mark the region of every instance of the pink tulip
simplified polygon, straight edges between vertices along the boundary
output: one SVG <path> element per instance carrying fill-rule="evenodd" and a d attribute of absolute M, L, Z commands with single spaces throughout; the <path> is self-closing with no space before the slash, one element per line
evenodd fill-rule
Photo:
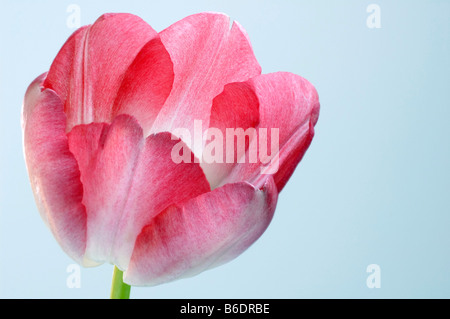
<path fill-rule="evenodd" d="M 319 112 L 318 93 L 307 80 L 295 74 L 283 72 L 262 75 L 247 35 L 243 28 L 235 21 L 230 29 L 229 16 L 216 13 L 200 13 L 185 18 L 158 33 L 138 17 L 130 14 L 104 14 L 92 25 L 82 27 L 73 33 L 58 53 L 49 70 L 31 83 L 25 95 L 23 111 L 23 125 L 25 158 L 32 187 L 41 216 L 64 251 L 80 265 L 93 266 L 106 262 L 116 265 L 124 274 L 124 281 L 131 285 L 154 285 L 184 277 L 191 276 L 234 259 L 259 238 L 268 226 L 273 216 L 278 196 L 311 143 Z M 208 143 L 193 146 L 175 133 L 179 127 L 194 133 L 194 120 L 202 121 L 202 133 L 212 126 L 223 131 L 227 128 L 279 128 L 278 170 L 266 174 L 263 162 L 206 163 L 199 161 Z M 191 161 L 176 163 L 173 159 L 173 148 L 180 143 L 188 150 Z M 254 139 L 245 144 L 246 154 L 257 145 Z"/>

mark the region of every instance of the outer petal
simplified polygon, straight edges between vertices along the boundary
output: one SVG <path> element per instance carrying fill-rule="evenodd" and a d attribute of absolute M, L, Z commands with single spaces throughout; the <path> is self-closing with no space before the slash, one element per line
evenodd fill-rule
<path fill-rule="evenodd" d="M 61 99 L 50 89 L 41 90 L 42 82 L 46 74 L 44 74 L 31 83 L 26 93 L 23 108 L 23 126 L 25 158 L 33 191 L 41 216 L 49 227 L 64 251 L 77 262 L 82 263 L 86 244 L 86 215 L 85 208 L 82 203 L 83 189 L 80 180 L 80 174 L 76 160 L 69 150 L 68 142 L 65 133 L 65 116 Z"/>
<path fill-rule="evenodd" d="M 53 62 L 46 80 L 44 86 L 52 89 L 63 99 L 67 118 L 67 131 L 77 124 L 85 124 L 93 122 L 110 122 L 113 104 L 118 90 L 122 82 L 125 72 L 143 46 L 158 35 L 148 24 L 138 17 L 130 14 L 104 14 L 93 25 L 82 27 L 73 34 L 64 45 Z"/>
<path fill-rule="evenodd" d="M 143 229 L 137 240 L 129 267 L 124 274 L 124 281 L 132 285 L 154 285 L 184 277 L 191 276 L 231 260 L 243 252 L 265 231 L 271 220 L 276 205 L 277 191 L 272 179 L 269 178 L 263 189 L 259 190 L 247 183 L 229 184 L 178 205 L 171 206 L 162 212 L 148 225 Z"/>
<path fill-rule="evenodd" d="M 237 164 L 226 178 L 222 180 L 221 184 L 245 180 L 255 185 L 260 185 L 268 175 L 273 175 L 274 179 L 279 191 L 281 191 L 305 153 L 311 143 L 314 133 L 314 126 L 318 119 L 320 105 L 317 92 L 310 82 L 294 73 L 278 72 L 256 77 L 248 81 L 253 88 L 259 100 L 259 108 L 260 120 L 258 128 L 258 138 L 252 140 L 247 152 L 244 164 Z M 271 139 L 272 130 L 278 130 L 279 138 L 278 152 L 271 154 L 271 145 L 276 146 L 276 140 Z M 257 163 L 252 163 L 248 160 L 250 152 L 257 152 Z M 266 150 L 262 151 L 260 146 L 266 144 Z"/>
<path fill-rule="evenodd" d="M 87 210 L 87 241 L 86 256 L 98 262 L 114 262 L 122 269 L 126 268 L 133 248 L 136 236 L 155 214 L 169 205 L 209 191 L 209 185 L 199 165 L 195 163 L 185 163 L 175 164 L 171 159 L 171 150 L 178 140 L 171 140 L 171 133 L 161 133 L 144 139 L 142 129 L 134 118 L 127 115 L 117 116 L 112 124 L 98 123 L 76 126 L 69 134 L 70 149 L 80 163 L 81 177 L 84 191 L 83 202 Z"/>
<path fill-rule="evenodd" d="M 226 83 L 244 81 L 261 73 L 261 69 L 254 55 L 245 31 L 235 21 L 230 31 L 229 22 L 229 17 L 223 14 L 213 13 L 201 13 L 184 18 L 160 33 L 161 40 L 168 51 L 173 62 L 175 75 L 173 88 L 162 109 L 153 125 L 152 132 L 168 131 L 172 133 L 174 128 L 185 128 L 194 133 L 194 120 L 201 120 L 204 130 L 209 126 L 210 111 L 213 98 L 219 94 Z M 198 148 L 194 148 L 194 154 L 200 158 L 202 144 Z"/>

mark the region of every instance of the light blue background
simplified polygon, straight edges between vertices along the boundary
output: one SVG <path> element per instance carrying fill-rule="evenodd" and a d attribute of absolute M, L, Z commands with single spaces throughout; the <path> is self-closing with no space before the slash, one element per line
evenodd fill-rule
<path fill-rule="evenodd" d="M 187 15 L 203 11 L 221 11 L 241 23 L 248 33 L 263 72 L 288 71 L 304 76 L 316 86 L 321 100 L 321 112 L 313 142 L 302 162 L 281 194 L 273 222 L 261 238 L 242 255 L 230 263 L 194 277 L 151 288 L 132 288 L 131 298 L 450 298 L 450 169 L 450 106 L 449 23 L 450 1 L 362 1 L 245 1 L 9 1 L 1 0 L 0 16 L 0 298 L 108 298 L 109 294 L 112 265 L 81 269 L 81 288 L 67 288 L 67 266 L 73 263 L 61 250 L 40 218 L 33 199 L 23 158 L 20 119 L 21 104 L 27 85 L 38 75 L 47 70 L 60 47 L 73 31 L 66 26 L 68 4 L 75 3 L 81 7 L 81 24 L 90 24 L 104 12 L 130 12 L 138 15 L 159 31 Z M 381 7 L 381 30 L 366 27 L 367 7 L 372 2 Z M 381 289 L 368 289 L 366 267 L 373 262 L 381 267 Z"/>

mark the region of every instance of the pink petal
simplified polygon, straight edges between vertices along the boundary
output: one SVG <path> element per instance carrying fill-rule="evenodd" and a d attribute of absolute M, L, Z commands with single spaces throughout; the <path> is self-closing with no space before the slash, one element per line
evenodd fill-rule
<path fill-rule="evenodd" d="M 190 164 L 182 162 L 177 165 L 170 157 L 174 145 L 181 142 L 177 139 L 172 140 L 173 136 L 169 133 L 164 132 L 149 136 L 146 140 L 134 173 L 135 177 L 129 192 L 128 198 L 121 223 L 118 229 L 113 248 L 115 257 L 113 261 L 119 268 L 126 269 L 132 253 L 137 235 L 141 232 L 142 228 L 147 224 L 163 209 L 172 204 L 189 199 L 210 191 L 208 182 L 200 166 L 192 160 Z"/>
<path fill-rule="evenodd" d="M 262 189 L 256 189 L 248 183 L 229 184 L 182 203 L 168 207 L 153 219 L 142 231 L 137 239 L 130 264 L 124 275 L 124 281 L 132 285 L 154 285 L 197 274 L 207 269 L 218 266 L 233 259 L 247 249 L 255 240 L 261 236 L 271 221 L 277 200 L 277 189 L 270 177 Z"/>
<path fill-rule="evenodd" d="M 209 185 L 199 165 L 193 162 L 176 164 L 171 160 L 171 150 L 178 140 L 171 140 L 171 133 L 160 133 L 144 139 L 142 129 L 134 118 L 127 115 L 118 115 L 111 125 L 96 123 L 77 126 L 68 134 L 70 149 L 79 162 L 84 192 L 83 201 L 87 211 L 87 243 L 86 254 L 89 258 L 98 262 L 111 262 L 122 268 L 126 268 L 133 248 L 136 236 L 155 214 L 169 205 L 209 191 Z"/>
<path fill-rule="evenodd" d="M 55 92 L 49 89 L 41 89 L 42 82 L 45 77 L 45 73 L 30 84 L 25 96 L 22 117 L 24 140 L 24 149 L 26 162 L 31 184 L 37 205 L 42 217 L 65 252 L 77 262 L 89 264 L 87 260 L 83 260 L 86 243 L 86 214 L 85 207 L 81 202 L 83 194 L 83 189 L 80 180 L 80 173 L 76 160 L 69 150 L 67 138 L 65 132 L 65 125 L 66 117 L 63 111 L 63 105 L 61 100 Z"/>
<path fill-rule="evenodd" d="M 93 25 L 80 28 L 67 41 L 56 57 L 50 69 L 44 87 L 53 89 L 61 98 L 64 102 L 64 106 L 67 117 L 67 132 L 75 125 L 95 122 L 111 122 L 111 110 L 118 90 L 122 82 L 124 74 L 142 47 L 149 41 L 158 35 L 148 24 L 138 17 L 130 14 L 104 14 Z"/>
<path fill-rule="evenodd" d="M 175 77 L 172 90 L 156 120 L 153 125 L 152 132 L 168 131 L 172 133 L 175 128 L 185 128 L 193 133 L 194 120 L 201 120 L 204 130 L 209 126 L 210 111 L 214 97 L 221 93 L 225 84 L 232 82 L 241 82 L 261 73 L 261 69 L 253 53 L 251 45 L 245 32 L 240 25 L 235 22 L 230 30 L 229 17 L 223 14 L 215 13 L 200 13 L 182 19 L 160 33 L 161 40 L 169 53 L 173 63 Z M 192 151 L 200 157 L 202 145 Z"/>
<path fill-rule="evenodd" d="M 144 136 L 149 131 L 171 90 L 174 76 L 173 71 L 173 64 L 167 51 L 161 41 L 158 37 L 148 42 L 141 50 L 131 65 L 126 72 L 113 107 L 113 116 L 120 114 L 128 114 L 134 116 L 138 121 L 144 130 Z"/>
<path fill-rule="evenodd" d="M 263 183 L 268 174 L 273 175 L 274 179 L 279 191 L 283 188 L 308 148 L 314 135 L 314 126 L 318 119 L 320 105 L 317 92 L 310 82 L 295 74 L 284 72 L 279 72 L 258 76 L 248 81 L 252 87 L 259 100 L 259 107 L 260 121 L 258 127 L 258 138 L 253 139 L 247 151 L 246 158 L 248 158 L 251 151 L 257 150 L 259 160 L 255 163 L 251 163 L 247 159 L 244 164 L 237 164 L 226 178 L 222 180 L 221 184 L 245 180 L 255 185 Z M 275 156 L 271 162 L 265 164 L 261 159 L 266 155 L 270 155 L 271 139 L 271 129 L 278 129 L 279 134 L 278 163 Z M 261 141 L 267 145 L 267 152 L 260 152 Z M 260 129 L 266 129 L 267 135 L 266 140 L 261 133 Z"/>
<path fill-rule="evenodd" d="M 204 149 L 203 156 L 203 160 L 201 165 L 212 187 L 217 186 L 221 180 L 229 174 L 240 158 L 242 150 L 245 152 L 248 148 L 249 142 L 245 139 L 245 147 L 241 150 L 237 148 L 237 143 L 230 139 L 227 129 L 231 129 L 240 128 L 244 133 L 250 128 L 252 129 L 257 127 L 259 123 L 259 101 L 251 85 L 246 82 L 236 82 L 225 85 L 223 92 L 214 98 L 210 118 L 210 130 L 214 134 L 214 130 L 218 129 L 222 132 L 223 142 L 221 162 L 214 161 L 214 157 L 207 159 L 211 152 Z M 216 136 L 210 140 L 212 141 L 206 143 L 205 148 L 211 147 L 211 149 L 215 149 L 218 145 L 215 140 Z M 227 146 L 228 141 L 232 141 L 231 155 L 226 152 L 231 150 Z M 231 157 L 232 161 L 226 160 Z"/>

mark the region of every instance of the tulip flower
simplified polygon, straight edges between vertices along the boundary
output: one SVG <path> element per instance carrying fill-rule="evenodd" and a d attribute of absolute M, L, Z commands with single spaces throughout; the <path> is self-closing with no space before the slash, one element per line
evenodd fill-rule
<path fill-rule="evenodd" d="M 47 72 L 36 78 L 26 91 L 22 116 L 25 159 L 32 188 L 40 214 L 61 247 L 75 262 L 87 267 L 108 263 L 115 265 L 115 287 L 151 286 L 194 275 L 232 260 L 243 252 L 263 234 L 272 219 L 278 196 L 311 143 L 319 112 L 319 102 L 316 90 L 306 79 L 288 72 L 262 74 L 245 30 L 235 21 L 230 28 L 229 16 L 218 13 L 201 13 L 186 17 L 158 33 L 139 17 L 129 14 L 105 14 L 91 25 L 81 27 L 72 34 L 62 47 Z M 219 138 L 229 138 L 229 129 L 244 131 L 243 145 L 237 146 L 227 142 L 219 143 Z M 216 160 L 222 154 L 225 161 Z M 276 149 L 269 147 L 275 141 Z M 232 141 L 239 139 L 232 135 Z"/>

